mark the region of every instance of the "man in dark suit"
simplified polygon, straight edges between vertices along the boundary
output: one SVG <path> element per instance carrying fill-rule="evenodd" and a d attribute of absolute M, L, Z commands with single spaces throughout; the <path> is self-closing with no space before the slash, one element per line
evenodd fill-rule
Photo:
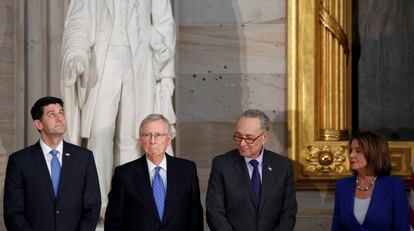
<path fill-rule="evenodd" d="M 101 201 L 97 173 L 92 152 L 74 145 L 64 142 L 62 138 L 66 128 L 66 123 L 64 115 L 62 99 L 52 97 L 45 97 L 38 100 L 32 108 L 31 112 L 35 127 L 40 133 L 40 138 L 37 143 L 13 154 L 9 157 L 6 174 L 4 194 L 4 219 L 6 227 L 10 231 L 72 231 L 76 230 L 83 231 L 90 231 L 95 230 L 100 210 Z"/>
<path fill-rule="evenodd" d="M 291 160 L 263 148 L 268 139 L 268 133 L 270 126 L 269 118 L 260 110 L 248 110 L 243 113 L 237 124 L 237 130 L 233 136 L 237 149 L 216 157 L 213 160 L 208 186 L 206 202 L 207 222 L 212 231 L 274 231 L 278 230 L 285 231 L 293 230 L 297 208 L 294 186 L 294 181 Z"/>
<path fill-rule="evenodd" d="M 143 157 L 116 168 L 112 181 L 112 186 L 109 196 L 109 201 L 105 218 L 105 231 L 129 230 L 164 231 L 203 231 L 203 213 L 200 198 L 199 184 L 195 164 L 190 161 L 166 155 L 165 151 L 172 139 L 168 120 L 159 114 L 151 114 L 142 121 L 140 128 L 140 137 L 139 142 L 145 154 Z"/>

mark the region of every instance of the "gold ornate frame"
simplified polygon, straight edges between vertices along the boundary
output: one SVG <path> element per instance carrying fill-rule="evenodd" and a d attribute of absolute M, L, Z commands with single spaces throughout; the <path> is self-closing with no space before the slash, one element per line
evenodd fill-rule
<path fill-rule="evenodd" d="M 288 0 L 288 122 L 289 140 L 288 147 L 289 157 L 295 162 L 295 174 L 297 189 L 332 189 L 337 179 L 351 174 L 349 167 L 347 143 L 352 126 L 352 104 L 351 59 L 350 50 L 352 26 L 352 1 L 346 0 L 316 0 L 312 1 L 294 0 Z M 411 174 L 410 166 L 414 155 L 414 142 L 390 142 L 393 175 L 398 175 L 409 181 Z"/>

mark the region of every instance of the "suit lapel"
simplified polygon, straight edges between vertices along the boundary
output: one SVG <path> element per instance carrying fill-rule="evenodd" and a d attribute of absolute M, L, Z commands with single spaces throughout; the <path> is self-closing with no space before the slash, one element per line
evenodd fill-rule
<path fill-rule="evenodd" d="M 77 168 L 74 167 L 76 166 L 76 162 L 73 158 L 71 152 L 72 151 L 66 143 L 65 141 L 63 144 L 63 149 L 61 155 L 62 155 L 61 172 L 59 183 L 57 199 L 59 199 L 63 193 L 64 191 L 64 187 L 69 184 L 67 183 L 70 178 L 70 172 Z"/>
<path fill-rule="evenodd" d="M 161 221 L 159 217 L 155 203 L 152 192 L 152 188 L 150 182 L 150 178 L 148 170 L 148 166 L 147 164 L 145 155 L 144 155 L 137 161 L 137 165 L 135 169 L 135 184 L 137 188 L 140 193 L 138 194 L 143 196 L 143 200 L 145 204 L 146 204 L 148 209 L 153 215 L 158 222 L 161 223 Z"/>
<path fill-rule="evenodd" d="M 384 183 L 383 179 L 380 177 L 378 177 L 375 183 L 375 184 L 368 209 L 364 223 L 373 216 L 376 212 L 376 211 L 381 210 L 380 207 L 381 207 L 383 202 L 386 198 L 386 194 L 391 195 L 387 190 L 388 190 Z"/>
<path fill-rule="evenodd" d="M 266 202 L 267 196 L 269 191 L 271 187 L 272 181 L 273 176 L 272 173 L 274 167 L 272 165 L 271 160 L 268 155 L 266 150 L 263 151 L 262 170 L 262 189 L 261 193 L 260 204 L 259 203 L 260 208 L 259 210 L 261 213 L 263 209 Z"/>
<path fill-rule="evenodd" d="M 234 156 L 234 165 L 236 172 L 239 175 L 238 180 L 239 178 L 242 182 L 242 186 L 243 185 L 251 200 L 251 201 L 257 209 L 257 205 L 255 200 L 255 196 L 251 185 L 250 178 L 246 164 L 243 158 L 244 157 L 241 157 L 238 151 L 235 151 Z"/>
<path fill-rule="evenodd" d="M 176 199 L 180 192 L 179 193 L 180 181 L 181 177 L 180 176 L 180 168 L 177 164 L 177 163 L 173 158 L 166 154 L 167 162 L 167 188 L 164 213 L 163 219 L 163 223 L 168 223 L 169 220 L 174 216 L 174 212 L 179 206 L 179 201 Z"/>
<path fill-rule="evenodd" d="M 35 150 L 32 156 L 33 156 L 36 166 L 39 171 L 38 172 L 40 176 L 40 181 L 42 181 L 51 198 L 52 201 L 56 200 L 55 199 L 53 187 L 50 174 L 47 165 L 39 142 L 38 141 L 35 145 Z"/>
<path fill-rule="evenodd" d="M 347 190 L 343 192 L 341 192 L 341 197 L 343 198 L 340 204 L 348 211 L 344 212 L 347 214 L 350 214 L 352 221 L 349 221 L 358 226 L 359 226 L 359 223 L 356 217 L 355 218 L 354 208 L 356 189 L 355 178 L 354 176 L 348 185 L 348 182 L 345 188 L 350 190 Z"/>

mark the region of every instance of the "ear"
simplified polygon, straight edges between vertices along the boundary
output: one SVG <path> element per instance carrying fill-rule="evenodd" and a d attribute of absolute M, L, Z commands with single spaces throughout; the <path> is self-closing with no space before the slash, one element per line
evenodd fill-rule
<path fill-rule="evenodd" d="M 40 120 L 37 119 L 33 121 L 34 127 L 38 130 L 42 130 L 43 129 L 43 125 Z"/>
<path fill-rule="evenodd" d="M 268 140 L 269 132 L 267 131 L 261 136 L 263 137 L 262 140 L 262 145 L 264 145 Z"/>
<path fill-rule="evenodd" d="M 172 136 L 171 135 L 167 135 L 168 143 L 168 145 L 170 145 L 172 140 Z"/>

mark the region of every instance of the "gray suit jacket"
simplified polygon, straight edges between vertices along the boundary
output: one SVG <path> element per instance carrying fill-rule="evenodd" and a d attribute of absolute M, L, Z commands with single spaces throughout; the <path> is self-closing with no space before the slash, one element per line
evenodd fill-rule
<path fill-rule="evenodd" d="M 297 204 L 295 194 L 293 173 L 291 161 L 287 158 L 265 149 L 263 155 L 262 184 L 261 200 L 258 206 L 255 201 L 254 193 L 251 186 L 249 174 L 244 158 L 240 156 L 238 150 L 233 150 L 225 154 L 215 157 L 213 162 L 209 180 L 206 200 L 207 222 L 212 231 L 271 231 L 282 230 L 284 231 L 293 230 L 295 223 L 295 218 L 297 210 Z"/>

